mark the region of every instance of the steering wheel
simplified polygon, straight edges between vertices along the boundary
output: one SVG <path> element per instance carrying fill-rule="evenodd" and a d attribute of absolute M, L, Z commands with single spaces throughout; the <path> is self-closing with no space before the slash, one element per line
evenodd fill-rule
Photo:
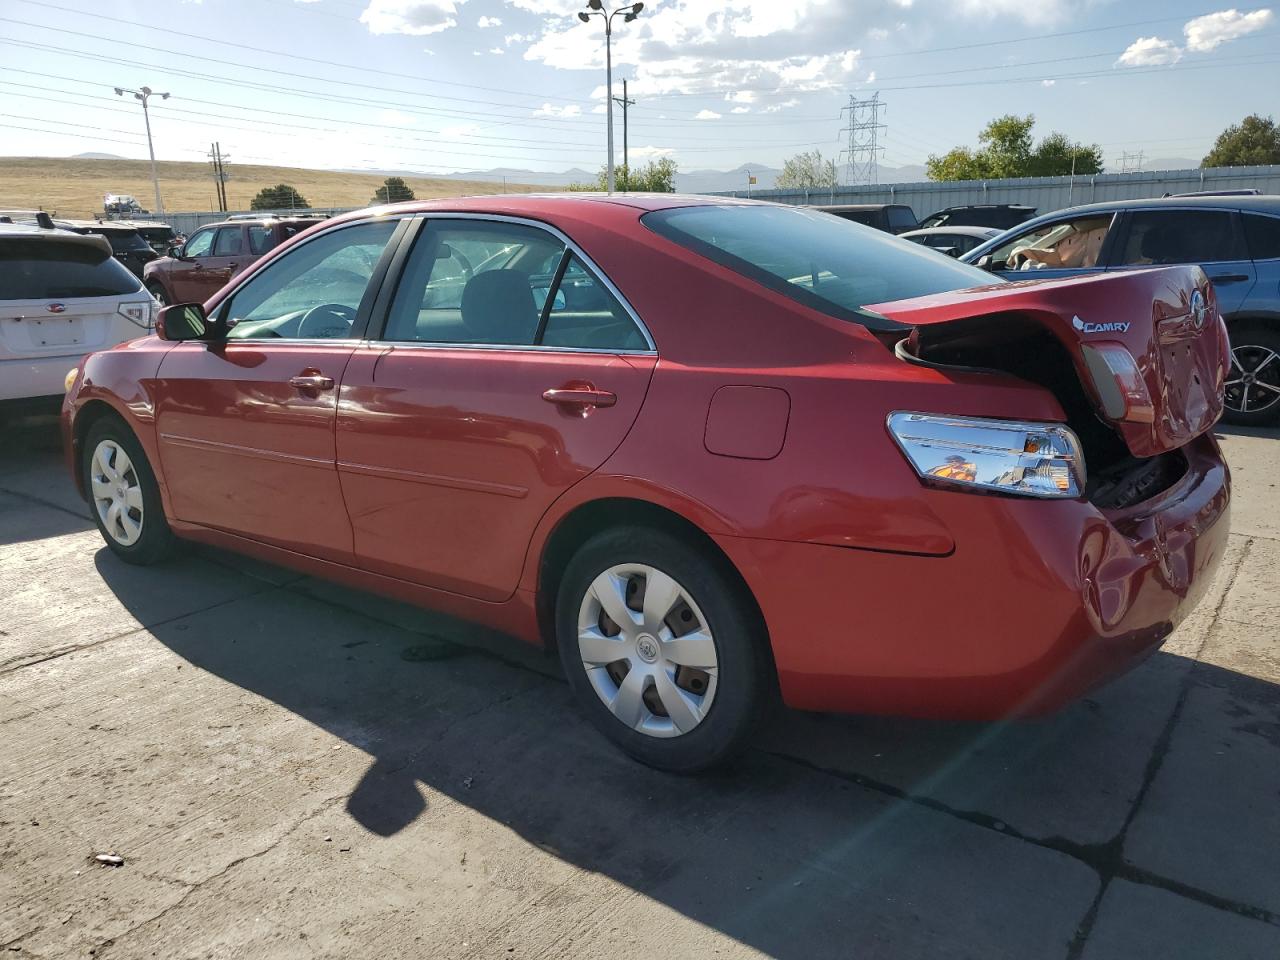
<path fill-rule="evenodd" d="M 342 338 L 348 335 L 356 319 L 356 310 L 343 304 L 327 303 L 310 308 L 300 319 L 296 335 L 298 339 L 333 339 Z"/>

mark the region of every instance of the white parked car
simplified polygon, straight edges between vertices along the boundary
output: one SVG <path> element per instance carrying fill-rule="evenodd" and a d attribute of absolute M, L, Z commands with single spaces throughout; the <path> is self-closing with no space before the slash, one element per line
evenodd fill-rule
<path fill-rule="evenodd" d="M 154 326 L 156 304 L 139 279 L 113 257 L 110 245 L 104 238 L 30 224 L 0 222 L 0 410 L 61 400 L 67 374 L 83 356 L 147 334 Z"/>

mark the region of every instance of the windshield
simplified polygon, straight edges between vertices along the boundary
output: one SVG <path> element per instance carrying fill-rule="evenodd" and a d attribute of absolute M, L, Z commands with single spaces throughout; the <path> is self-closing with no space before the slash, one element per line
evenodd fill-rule
<path fill-rule="evenodd" d="M 896 329 L 898 325 L 864 309 L 865 305 L 911 298 L 945 291 L 991 284 L 991 274 L 947 258 L 912 242 L 828 214 L 800 208 L 765 205 L 720 205 L 677 208 L 647 214 L 642 221 L 657 233 L 797 301 L 835 317 L 876 329 Z"/>
<path fill-rule="evenodd" d="M 114 253 L 122 253 L 151 249 L 137 230 L 106 229 L 101 231 L 91 230 L 78 231 L 88 235 L 100 235 L 105 237 L 109 242 Z"/>
<path fill-rule="evenodd" d="M 0 300 L 41 300 L 86 297 L 116 296 L 136 292 L 141 289 L 141 281 L 102 249 L 82 243 L 28 242 L 12 239 L 0 241 Z"/>

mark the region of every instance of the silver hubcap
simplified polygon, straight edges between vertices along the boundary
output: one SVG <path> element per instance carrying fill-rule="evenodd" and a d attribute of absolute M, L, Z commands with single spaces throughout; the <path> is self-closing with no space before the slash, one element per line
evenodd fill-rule
<path fill-rule="evenodd" d="M 716 693 L 718 665 L 715 643 L 709 625 L 691 596 L 680 584 L 658 569 L 644 564 L 621 564 L 602 572 L 591 584 L 582 600 L 578 621 L 579 652 L 587 674 L 598 696 L 618 720 L 633 730 L 654 737 L 675 737 L 689 732 L 704 720 Z"/>
<path fill-rule="evenodd" d="M 90 476 L 93 501 L 99 517 L 108 535 L 119 545 L 128 546 L 134 544 L 143 532 L 143 496 L 138 475 L 126 452 L 114 440 L 103 440 L 97 445 L 92 456 Z"/>
<path fill-rule="evenodd" d="M 1242 413 L 1262 412 L 1280 402 L 1280 355 L 1265 346 L 1244 344 L 1233 348 L 1231 356 L 1232 363 L 1230 375 L 1225 384 L 1225 404 L 1231 410 Z"/>

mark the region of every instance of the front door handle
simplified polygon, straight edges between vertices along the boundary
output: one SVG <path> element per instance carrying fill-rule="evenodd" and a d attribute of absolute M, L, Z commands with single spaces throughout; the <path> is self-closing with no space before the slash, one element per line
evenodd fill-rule
<path fill-rule="evenodd" d="M 559 405 L 584 408 L 593 407 L 611 407 L 617 403 L 617 395 L 609 391 L 600 390 L 589 384 L 567 386 L 549 389 L 543 392 L 542 397 L 546 401 Z"/>
<path fill-rule="evenodd" d="M 313 391 L 332 390 L 335 384 L 333 378 L 317 373 L 305 373 L 292 377 L 289 382 L 292 386 L 302 391 Z"/>
<path fill-rule="evenodd" d="M 1225 275 L 1210 276 L 1210 280 L 1215 283 L 1226 283 L 1243 282 L 1249 279 L 1249 275 L 1239 274 L 1223 274 Z"/>

